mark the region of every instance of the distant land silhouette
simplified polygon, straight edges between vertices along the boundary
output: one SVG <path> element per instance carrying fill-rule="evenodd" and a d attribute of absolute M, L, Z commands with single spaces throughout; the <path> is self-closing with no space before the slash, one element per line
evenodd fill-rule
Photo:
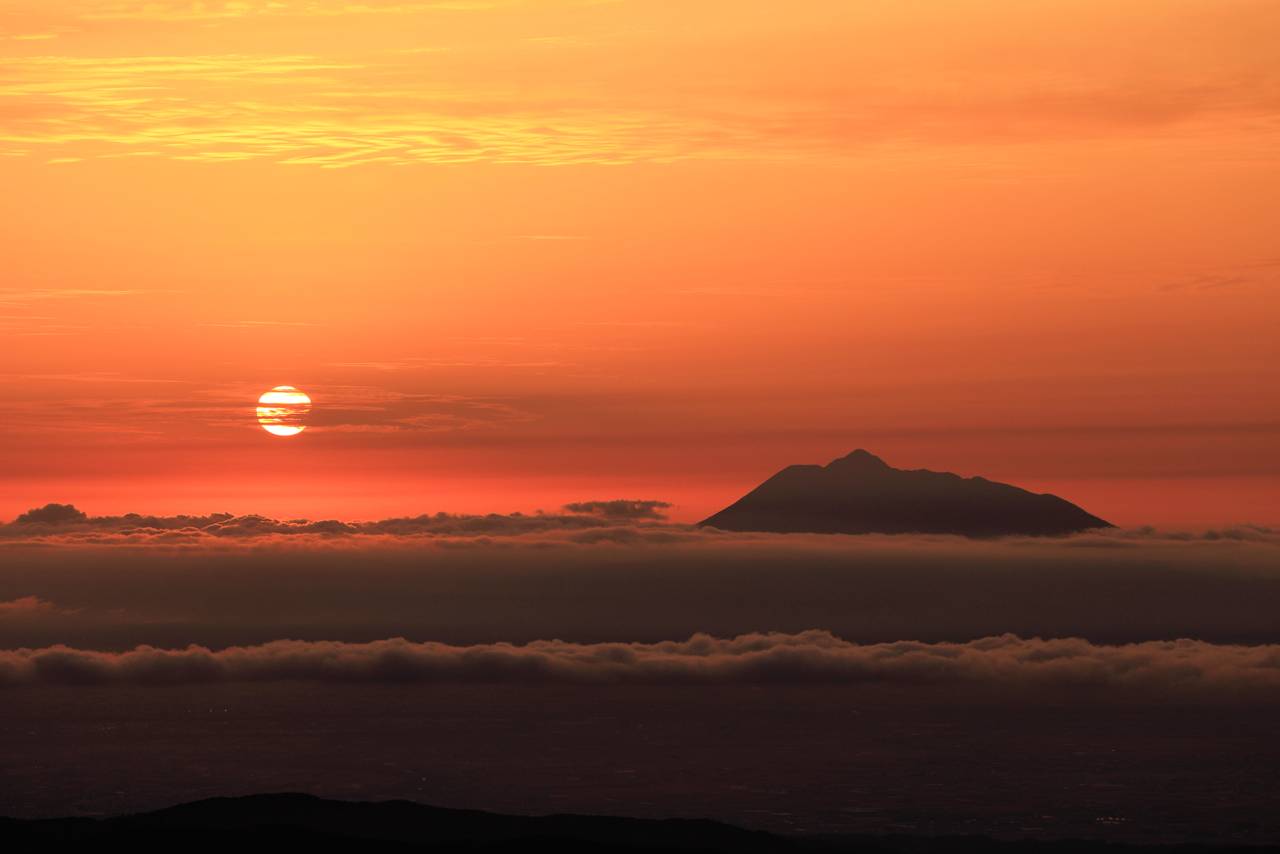
<path fill-rule="evenodd" d="M 1096 841 L 998 840 L 976 836 L 776 835 L 698 819 L 646 819 L 582 815 L 519 816 L 433 807 L 407 801 L 355 802 L 329 800 L 303 794 L 265 794 L 234 798 L 214 798 L 142 814 L 101 819 L 83 818 L 24 820 L 0 818 L 0 844 L 10 851 L 118 849 L 132 851 L 226 851 L 235 850 L 495 852 L 699 852 L 725 854 L 828 852 L 832 854 L 974 854 L 993 851 L 1002 854 L 1074 854 L 1080 852 L 1139 854 L 1211 852 L 1274 852 L 1279 849 L 1259 846 L 1155 845 L 1136 846 Z"/>
<path fill-rule="evenodd" d="M 899 534 L 904 533 L 954 534 L 977 538 L 1010 535 L 1052 536 L 1114 526 L 1057 496 L 1033 492 L 980 477 L 965 478 L 946 472 L 895 469 L 866 450 L 859 449 L 824 466 L 795 464 L 778 472 L 735 503 L 699 523 L 722 530 L 791 533 Z"/>

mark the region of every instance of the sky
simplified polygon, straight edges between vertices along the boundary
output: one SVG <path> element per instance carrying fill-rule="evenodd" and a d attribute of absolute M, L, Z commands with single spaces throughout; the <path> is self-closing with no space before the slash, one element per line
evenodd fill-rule
<path fill-rule="evenodd" d="M 786 6 L 755 0 L 455 0 L 367 3 L 338 0 L 5 0 L 0 3 L 0 341 L 0 519 L 55 500 L 99 514 L 232 512 L 366 520 L 429 511 L 510 512 L 603 498 L 664 499 L 677 522 L 708 516 L 787 463 L 823 463 L 863 446 L 897 467 L 949 470 L 1057 493 L 1122 526 L 1276 522 L 1280 482 L 1280 250 L 1280 6 L 1268 0 L 809 1 Z M 278 384 L 300 387 L 314 402 L 305 433 L 271 437 L 253 419 L 257 396 Z"/>

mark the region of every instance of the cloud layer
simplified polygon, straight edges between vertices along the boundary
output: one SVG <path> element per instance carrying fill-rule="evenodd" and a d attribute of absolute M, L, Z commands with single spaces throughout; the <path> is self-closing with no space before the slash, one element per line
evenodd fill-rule
<path fill-rule="evenodd" d="M 1193 532 L 1124 529 L 1060 538 L 1009 538 L 977 541 L 945 536 L 865 536 L 729 533 L 661 520 L 662 501 L 584 501 L 557 513 L 469 515 L 436 514 L 368 521 L 277 519 L 256 515 L 85 517 L 63 507 L 52 515 L 61 520 L 0 525 L 0 602 L 10 603 L 0 624 L 0 648 L 68 646 L 121 650 L 139 645 L 228 647 L 260 644 L 284 637 L 362 643 L 392 637 L 470 644 L 559 638 L 580 643 L 656 641 L 702 632 L 726 638 L 760 630 L 795 634 L 817 626 L 859 643 L 964 641 L 1011 632 L 1024 637 L 1081 637 L 1103 645 L 1187 637 L 1218 644 L 1280 644 L 1280 531 L 1255 525 Z"/>
<path fill-rule="evenodd" d="M 141 646 L 125 652 L 98 652 L 61 646 L 0 652 L 0 685 L 106 683 L 180 684 L 225 681 L 268 681 L 377 682 L 627 684 L 888 683 L 1114 690 L 1211 697 L 1242 695 L 1280 699 L 1280 646 L 1217 645 L 1188 640 L 1105 646 L 1073 638 L 1047 640 L 1006 635 L 961 643 L 900 642 L 865 645 L 850 643 L 826 631 L 812 630 L 797 634 L 751 634 L 725 639 L 698 634 L 683 642 L 574 644 L 556 640 L 517 645 L 501 643 L 466 646 L 413 642 L 400 638 L 364 643 L 281 641 L 214 651 L 198 645 L 175 650 Z"/>
<path fill-rule="evenodd" d="M 221 514 L 160 516 L 132 513 L 115 516 L 90 516 L 73 505 L 53 503 L 27 510 L 9 524 L 0 524 L 0 545 L 82 546 L 162 544 L 196 546 L 312 544 L 331 546 L 420 545 L 425 542 L 486 544 L 498 538 L 515 544 L 598 543 L 769 542 L 799 546 L 842 543 L 944 543 L 958 538 L 943 536 L 872 536 L 850 539 L 842 536 L 733 533 L 666 521 L 672 503 L 651 499 L 612 499 L 569 502 L 558 513 L 462 514 L 439 513 L 365 521 L 276 519 L 258 514 Z M 1053 543 L 1065 549 L 1136 547 L 1143 543 L 1248 542 L 1280 546 L 1280 531 L 1265 525 L 1246 524 L 1198 531 L 1159 530 L 1151 527 L 1091 531 L 1077 536 L 1051 539 L 1007 537 L 1005 543 Z"/>
<path fill-rule="evenodd" d="M 300 544 L 392 545 L 420 543 L 424 540 L 484 543 L 494 538 L 531 542 L 559 541 L 593 543 L 607 540 L 673 542 L 699 537 L 698 530 L 689 526 L 664 523 L 668 502 L 644 499 L 615 499 L 575 502 L 564 506 L 561 513 L 522 513 L 473 515 L 440 513 L 366 521 L 314 520 L 300 519 L 280 520 L 256 514 L 215 513 L 199 516 L 156 516 L 131 513 L 118 516 L 89 516 L 75 506 L 53 503 L 27 511 L 8 524 L 0 524 L 0 544 L 58 546 L 142 545 L 153 544 L 190 546 Z"/>

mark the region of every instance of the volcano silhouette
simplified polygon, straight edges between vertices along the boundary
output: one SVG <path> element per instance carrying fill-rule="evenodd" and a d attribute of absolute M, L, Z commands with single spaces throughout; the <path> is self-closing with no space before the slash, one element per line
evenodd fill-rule
<path fill-rule="evenodd" d="M 826 465 L 792 465 L 778 472 L 732 505 L 697 524 L 725 530 L 791 533 L 934 533 L 981 537 L 1009 535 L 1054 536 L 1113 525 L 1054 495 L 1036 493 L 980 477 L 964 478 L 953 473 L 896 469 L 862 448 Z"/>

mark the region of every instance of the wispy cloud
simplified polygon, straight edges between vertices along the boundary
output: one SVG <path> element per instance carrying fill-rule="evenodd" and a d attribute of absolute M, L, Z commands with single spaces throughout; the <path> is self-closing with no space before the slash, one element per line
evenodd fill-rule
<path fill-rule="evenodd" d="M 11 390 L 35 385 L 41 393 L 12 394 L 0 404 L 0 416 L 10 431 L 46 434 L 51 432 L 129 434 L 142 437 L 181 433 L 189 437 L 199 429 L 257 431 L 256 402 L 264 388 L 242 384 L 206 387 L 190 381 L 102 372 L 52 373 L 0 374 Z M 424 393 L 361 385 L 326 383 L 321 394 L 312 394 L 316 404 L 307 420 L 309 431 L 320 433 L 432 434 L 488 431 L 536 421 L 540 416 L 523 402 L 494 397 Z M 94 394 L 76 394 L 58 402 L 59 419 L 51 419 L 45 390 L 48 384 L 62 382 L 98 388 Z M 137 393 L 133 387 L 166 386 L 149 393 Z M 181 393 L 169 393 L 170 386 L 185 385 Z M 129 386 L 128 391 L 112 389 L 119 386 Z"/>
<path fill-rule="evenodd" d="M 26 596 L 7 601 L 0 601 L 0 620 L 19 620 L 63 614 L 75 613 L 75 611 L 66 611 L 57 607 L 54 603 L 35 596 Z"/>
<path fill-rule="evenodd" d="M 445 358 L 411 357 L 406 359 L 390 360 L 350 361 L 330 363 L 331 367 L 389 372 L 442 369 L 545 369 L 567 367 L 574 367 L 573 363 L 552 359 L 476 358 Z"/>
<path fill-rule="evenodd" d="M 285 320 L 236 320 L 232 321 L 211 321 L 200 324 L 206 326 L 222 328 L 247 329 L 266 329 L 282 327 L 313 327 L 317 325 L 313 322 Z"/>
<path fill-rule="evenodd" d="M 371 16 L 394 16 L 433 12 L 479 12 L 529 6 L 535 0 L 411 0 L 407 2 L 353 2 L 346 0 L 71 0 L 67 5 L 71 14 L 88 21 L 112 21 L 203 22 L 233 19 Z M 602 0 L 550 0 L 558 6 L 575 6 L 598 4 Z"/>
<path fill-rule="evenodd" d="M 118 372 L 104 371 L 84 371 L 71 373 L 32 373 L 3 375 L 7 378 L 12 378 L 24 381 L 87 383 L 88 384 L 133 384 L 184 383 L 182 380 L 124 375 Z"/>
<path fill-rule="evenodd" d="M 80 335 L 94 328 L 86 317 L 65 313 L 68 308 L 79 308 L 81 304 L 96 305 L 105 300 L 148 297 L 153 295 L 178 293 L 172 290 L 69 288 L 0 288 L 0 331 L 15 337 L 55 337 Z"/>
<path fill-rule="evenodd" d="M 49 301 L 59 301 L 89 298 L 103 298 L 137 296 L 161 293 L 173 293 L 177 291 L 167 291 L 132 289 L 41 288 L 29 289 L 8 288 L 0 290 L 0 306 L 20 306 Z"/>
<path fill-rule="evenodd" d="M 1167 293 L 1179 292 L 1187 294 L 1232 290 L 1280 288 L 1280 262 L 1264 260 L 1255 262 L 1205 269 L 1189 273 L 1158 286 L 1158 290 Z"/>

